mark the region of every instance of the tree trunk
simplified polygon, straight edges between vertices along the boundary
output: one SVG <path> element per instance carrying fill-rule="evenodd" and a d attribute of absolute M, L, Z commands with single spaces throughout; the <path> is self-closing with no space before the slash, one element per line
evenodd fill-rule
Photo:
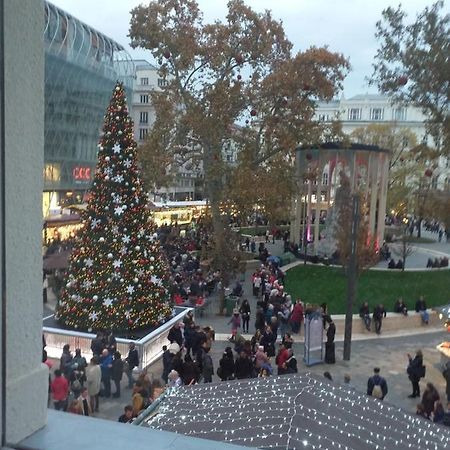
<path fill-rule="evenodd" d="M 221 289 L 219 291 L 219 308 L 218 312 L 222 315 L 225 307 L 225 289 L 229 282 L 229 277 L 226 269 L 226 265 L 224 260 L 221 256 L 225 254 L 224 250 L 226 243 L 224 242 L 225 226 L 220 209 L 220 204 L 222 199 L 223 183 L 220 170 L 221 152 L 220 147 L 215 147 L 209 145 L 204 147 L 206 152 L 204 160 L 205 170 L 205 185 L 209 200 L 212 222 L 214 245 L 215 253 L 213 257 L 220 272 Z"/>

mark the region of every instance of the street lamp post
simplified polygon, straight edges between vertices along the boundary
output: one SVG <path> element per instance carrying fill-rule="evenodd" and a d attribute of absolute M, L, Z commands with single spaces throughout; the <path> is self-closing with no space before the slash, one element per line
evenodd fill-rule
<path fill-rule="evenodd" d="M 355 300 L 357 281 L 357 243 L 359 220 L 359 195 L 354 193 L 352 200 L 352 213 L 350 253 L 347 278 L 347 304 L 345 320 L 344 349 L 343 354 L 343 358 L 346 362 L 350 360 L 351 350 L 352 326 L 353 312 L 353 305 Z"/>

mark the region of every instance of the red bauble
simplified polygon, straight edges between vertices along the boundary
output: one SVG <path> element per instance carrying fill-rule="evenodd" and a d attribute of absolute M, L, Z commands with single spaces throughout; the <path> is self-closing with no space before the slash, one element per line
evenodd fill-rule
<path fill-rule="evenodd" d="M 399 77 L 397 81 L 399 86 L 404 86 L 408 83 L 408 79 L 407 76 L 403 75 Z"/>
<path fill-rule="evenodd" d="M 133 323 L 133 322 L 130 318 L 128 321 L 129 326 L 130 325 L 134 324 Z"/>
<path fill-rule="evenodd" d="M 283 98 L 281 102 L 281 104 L 284 108 L 285 107 L 288 105 L 288 100 L 285 98 Z"/>
<path fill-rule="evenodd" d="M 425 170 L 425 176 L 430 177 L 432 176 L 433 172 L 432 170 L 428 168 L 428 169 Z"/>
<path fill-rule="evenodd" d="M 243 64 L 244 60 L 243 56 L 240 54 L 239 54 L 235 56 L 235 58 L 236 62 L 240 65 Z"/>
<path fill-rule="evenodd" d="M 257 115 L 257 111 L 254 109 L 253 108 L 250 112 L 250 115 L 253 117 Z"/>
<path fill-rule="evenodd" d="M 311 87 L 309 84 L 304 84 L 303 86 L 303 90 L 308 91 L 312 88 Z"/>
<path fill-rule="evenodd" d="M 169 59 L 171 57 L 171 53 L 169 51 L 165 51 L 163 55 L 166 59 Z"/>
<path fill-rule="evenodd" d="M 312 160 L 313 157 L 312 154 L 308 153 L 306 154 L 306 158 L 308 161 Z"/>

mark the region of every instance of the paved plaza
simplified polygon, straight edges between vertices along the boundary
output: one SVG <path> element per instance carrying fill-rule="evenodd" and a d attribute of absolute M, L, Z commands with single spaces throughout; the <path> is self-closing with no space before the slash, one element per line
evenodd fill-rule
<path fill-rule="evenodd" d="M 420 334 L 410 334 L 411 330 L 384 334 L 380 337 L 374 334 L 368 335 L 353 335 L 351 362 L 342 361 L 343 347 L 343 330 L 337 330 L 336 339 L 336 365 L 320 364 L 307 368 L 303 362 L 303 336 L 295 336 L 294 351 L 297 358 L 299 371 L 308 371 L 318 374 L 328 371 L 332 374 L 334 382 L 342 383 L 345 374 L 350 374 L 351 382 L 355 389 L 365 392 L 367 380 L 376 365 L 380 367 L 382 375 L 386 377 L 390 390 L 385 400 L 414 414 L 418 399 L 409 399 L 408 396 L 411 392 L 411 385 L 406 375 L 407 353 L 413 354 L 420 347 L 424 354 L 424 362 L 427 368 L 426 378 L 421 381 L 422 388 L 429 381 L 435 384 L 441 394 L 441 398 L 445 400 L 445 382 L 441 373 L 440 354 L 435 348 L 441 341 L 449 339 L 449 334 L 439 328 L 425 328 L 420 330 Z M 210 326 L 215 329 L 217 338 L 211 350 L 215 370 L 226 346 L 231 344 L 225 340 L 231 328 L 227 323 L 229 318 L 217 315 L 217 299 L 213 298 L 212 303 L 201 317 L 196 317 L 196 321 L 203 326 Z M 124 376 L 121 399 L 101 399 L 100 411 L 96 416 L 116 421 L 124 407 L 131 399 L 131 390 L 127 389 Z M 432 244 L 414 244 L 421 249 L 411 255 L 407 263 L 410 268 L 424 268 L 422 255 L 429 255 L 433 252 L 450 255 L 450 243 L 436 242 Z M 256 306 L 256 299 L 251 295 L 250 270 L 246 273 L 244 285 L 244 295 L 249 299 L 253 316 L 250 322 L 250 334 L 254 331 L 254 313 Z M 159 378 L 162 372 L 162 363 L 160 359 L 147 369 L 152 378 Z M 267 244 L 270 254 L 281 256 L 283 241 Z M 48 304 L 44 309 L 44 316 L 52 314 L 55 301 L 50 295 Z M 425 232 L 424 237 L 435 236 Z M 212 381 L 219 381 L 215 374 Z"/>

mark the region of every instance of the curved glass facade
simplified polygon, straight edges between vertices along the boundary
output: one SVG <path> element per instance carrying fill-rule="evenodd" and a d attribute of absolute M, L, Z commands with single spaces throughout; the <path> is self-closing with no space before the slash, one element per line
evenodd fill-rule
<path fill-rule="evenodd" d="M 123 81 L 130 97 L 134 73 L 134 66 L 130 56 L 122 46 L 48 2 L 45 2 L 45 24 L 44 35 L 45 57 L 45 158 L 44 181 L 44 214 L 47 215 L 50 204 L 54 205 L 64 198 L 65 192 L 73 193 L 85 191 L 89 187 L 95 167 L 99 134 L 103 124 L 103 119 L 115 82 L 119 80 Z"/>

